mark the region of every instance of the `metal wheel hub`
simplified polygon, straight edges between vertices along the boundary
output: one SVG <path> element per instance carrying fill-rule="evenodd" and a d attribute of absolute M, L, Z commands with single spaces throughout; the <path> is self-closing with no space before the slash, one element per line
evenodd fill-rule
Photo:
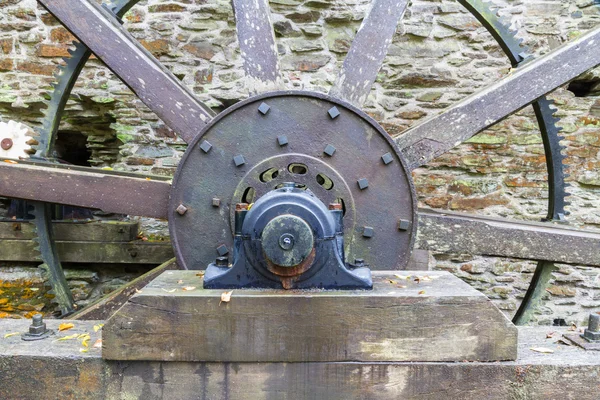
<path fill-rule="evenodd" d="M 378 124 L 356 108 L 324 95 L 306 92 L 275 92 L 248 99 L 230 108 L 215 118 L 187 149 L 174 178 L 170 201 L 169 222 L 173 242 L 180 265 L 188 269 L 204 269 L 219 256 L 233 256 L 236 219 L 235 204 L 253 203 L 283 186 L 285 182 L 292 182 L 298 190 L 307 190 L 327 211 L 326 204 L 339 203 L 344 210 L 344 251 L 347 260 L 364 259 L 365 263 L 376 269 L 398 269 L 406 266 L 413 245 L 416 225 L 415 191 L 401 155 L 389 137 Z M 270 272 L 279 275 L 282 269 L 293 270 L 310 256 L 313 246 L 309 236 L 314 235 L 317 241 L 324 233 L 318 233 L 314 223 L 301 222 L 302 214 L 289 212 L 291 207 L 283 207 L 268 221 L 261 225 L 262 239 L 268 238 L 269 244 L 262 251 L 269 260 Z M 176 210 L 183 205 L 186 211 L 183 215 Z"/>

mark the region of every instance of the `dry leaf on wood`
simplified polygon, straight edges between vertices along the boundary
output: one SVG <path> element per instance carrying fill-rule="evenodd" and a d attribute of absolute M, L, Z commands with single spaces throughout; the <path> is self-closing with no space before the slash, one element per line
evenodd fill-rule
<path fill-rule="evenodd" d="M 104 325 L 103 323 L 95 325 L 93 327 L 94 332 L 98 332 Z"/>
<path fill-rule="evenodd" d="M 8 333 L 4 335 L 4 338 L 8 338 L 13 336 L 18 335 L 21 333 L 19 332 L 14 332 L 12 333 Z"/>
<path fill-rule="evenodd" d="M 185 291 L 190 291 L 196 289 L 196 287 L 192 286 L 189 286 L 181 288 Z"/>
<path fill-rule="evenodd" d="M 95 348 L 101 348 L 102 346 L 102 339 L 97 339 L 95 343 L 94 343 L 92 347 Z"/>
<path fill-rule="evenodd" d="M 58 330 L 61 331 L 65 331 L 74 328 L 74 324 L 72 323 L 61 323 L 59 326 Z"/>
<path fill-rule="evenodd" d="M 223 292 L 221 295 L 221 300 L 219 304 L 219 305 L 223 302 L 228 303 L 226 302 L 230 302 L 233 291 L 228 291 L 230 292 Z"/>
<path fill-rule="evenodd" d="M 531 347 L 530 350 L 541 353 L 548 354 L 554 353 L 554 350 L 548 348 L 542 347 Z"/>

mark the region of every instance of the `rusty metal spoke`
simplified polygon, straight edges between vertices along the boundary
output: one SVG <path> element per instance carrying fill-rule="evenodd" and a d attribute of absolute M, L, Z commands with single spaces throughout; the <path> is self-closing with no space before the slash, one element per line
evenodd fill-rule
<path fill-rule="evenodd" d="M 153 111 L 186 142 L 190 142 L 211 119 L 214 114 L 208 106 L 196 99 L 190 91 L 182 85 L 178 79 L 164 67 L 145 49 L 104 9 L 95 3 L 87 0 L 38 0 L 46 9 L 62 22 L 69 31 L 81 41 L 99 58 Z"/>
<path fill-rule="evenodd" d="M 249 91 L 254 94 L 277 88 L 280 78 L 280 73 L 277 50 L 271 20 L 268 0 L 256 0 L 252 1 L 242 0 L 232 0 L 236 24 L 237 35 L 246 74 Z"/>
<path fill-rule="evenodd" d="M 373 0 L 370 10 L 355 37 L 334 85 L 330 91 L 330 95 L 340 98 L 359 107 L 364 103 L 368 95 L 389 48 L 398 23 L 403 14 L 407 4 L 407 0 Z"/>
<path fill-rule="evenodd" d="M 514 220 L 436 211 L 420 208 L 417 244 L 418 248 L 447 253 L 465 253 L 479 255 L 504 257 L 593 266 L 600 267 L 600 232 L 584 231 L 550 223 L 536 223 Z"/>
<path fill-rule="evenodd" d="M 453 106 L 442 113 L 406 131 L 397 141 L 411 170 L 423 165 L 502 119 L 526 106 L 535 100 L 588 70 L 600 64 L 600 52 L 596 50 L 600 40 L 600 27 L 538 59 L 524 65 L 507 77 L 495 84 Z"/>
<path fill-rule="evenodd" d="M 81 167 L 75 168 L 58 164 L 0 162 L 0 195 L 8 197 L 71 205 L 88 208 L 102 209 L 102 211 L 166 219 L 169 196 L 171 184 L 166 181 L 132 174 L 108 173 L 97 169 Z"/>

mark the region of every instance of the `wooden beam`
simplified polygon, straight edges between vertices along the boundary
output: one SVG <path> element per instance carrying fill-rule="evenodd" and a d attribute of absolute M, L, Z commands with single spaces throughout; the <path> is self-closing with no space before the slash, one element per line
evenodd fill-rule
<path fill-rule="evenodd" d="M 135 222 L 113 221 L 91 221 L 87 222 L 57 221 L 52 222 L 55 240 L 64 241 L 80 241 L 125 242 L 136 240 L 139 230 L 139 223 Z M 20 220 L 2 220 L 0 223 L 0 240 L 14 239 L 17 240 L 30 240 L 36 238 L 35 226 L 32 222 Z"/>

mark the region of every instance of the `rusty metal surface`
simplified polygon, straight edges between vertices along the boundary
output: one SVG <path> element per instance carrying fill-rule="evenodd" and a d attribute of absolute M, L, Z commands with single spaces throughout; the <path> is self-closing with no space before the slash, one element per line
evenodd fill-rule
<path fill-rule="evenodd" d="M 411 180 L 404 169 L 402 160 L 388 135 L 371 119 L 353 107 L 320 94 L 290 91 L 259 96 L 237 104 L 218 116 L 196 141 L 190 144 L 175 175 L 169 210 L 170 230 L 180 265 L 188 269 L 203 269 L 218 256 L 217 247 L 224 245 L 232 253 L 233 235 L 233 207 L 240 202 L 252 203 L 253 199 L 245 199 L 244 194 L 249 186 L 261 194 L 288 180 L 303 184 L 327 204 L 339 196 L 343 198 L 349 223 L 345 223 L 346 258 L 350 263 L 356 258 L 361 258 L 374 269 L 400 269 L 405 267 L 409 259 L 415 230 L 415 198 Z M 318 182 L 318 174 L 324 174 L 334 183 L 329 191 Z M 373 238 L 363 236 L 365 226 L 376 227 Z M 406 219 L 410 224 L 405 232 L 398 229 L 399 219 Z M 257 109 L 264 103 L 271 107 L 267 114 L 263 114 Z M 181 204 L 188 208 L 184 216 L 180 215 L 175 210 Z M 383 162 L 381 157 L 388 153 L 393 159 L 388 165 Z M 361 190 L 358 183 L 362 179 L 368 179 L 368 187 Z M 287 144 L 281 145 L 277 138 L 283 134 L 287 136 Z M 336 149 L 330 157 L 324 152 L 328 145 Z M 237 166 L 233 159 L 243 155 L 244 163 Z M 272 167 L 279 174 L 275 177 L 265 175 Z M 340 114 L 332 119 L 329 111 L 335 107 Z M 205 141 L 211 144 L 207 153 L 200 148 Z M 244 134 L 251 139 L 240 139 L 240 127 L 244 127 Z M 213 198 L 220 198 L 220 207 L 213 207 Z M 294 164 L 303 165 L 297 169 L 291 168 Z M 197 172 L 202 170 L 202 180 Z"/>
<path fill-rule="evenodd" d="M 171 186 L 168 182 L 155 180 L 148 177 L 134 177 L 130 174 L 106 173 L 100 170 L 81 167 L 72 169 L 68 166 L 28 163 L 16 163 L 0 162 L 0 195 L 14 198 L 72 205 L 81 207 L 101 209 L 106 212 L 110 212 L 166 219 L 169 193 Z"/>
<path fill-rule="evenodd" d="M 336 81 L 329 93 L 332 97 L 337 97 L 359 107 L 364 103 L 376 78 L 378 72 L 388 51 L 389 46 L 396 31 L 396 27 L 406 8 L 407 0 L 372 0 L 371 7 L 352 43 Z"/>
<path fill-rule="evenodd" d="M 195 98 L 188 89 L 184 87 L 178 79 L 164 67 L 144 48 L 104 9 L 94 2 L 86 0 L 38 0 L 46 9 L 62 22 L 69 31 L 81 41 L 121 79 L 130 87 L 137 96 L 186 142 L 191 141 L 214 114 L 209 107 Z"/>
<path fill-rule="evenodd" d="M 568 228 L 562 225 L 547 223 L 537 223 L 429 210 L 419 209 L 419 226 L 417 244 L 418 248 L 441 252 L 470 254 L 517 258 L 593 266 L 600 266 L 600 232 L 587 231 Z"/>
<path fill-rule="evenodd" d="M 280 78 L 280 73 L 278 59 L 278 54 L 271 21 L 269 4 L 268 0 L 232 0 L 239 46 L 244 63 L 244 68 L 246 75 L 246 85 L 250 92 L 254 94 L 277 88 Z"/>
<path fill-rule="evenodd" d="M 535 100 L 588 70 L 600 64 L 600 52 L 596 51 L 600 40 L 600 27 L 562 46 L 546 55 L 524 65 L 505 78 L 491 86 L 469 97 L 441 113 L 410 129 L 397 139 L 397 143 L 406 159 L 410 170 L 425 164 L 481 131 L 522 108 Z"/>

